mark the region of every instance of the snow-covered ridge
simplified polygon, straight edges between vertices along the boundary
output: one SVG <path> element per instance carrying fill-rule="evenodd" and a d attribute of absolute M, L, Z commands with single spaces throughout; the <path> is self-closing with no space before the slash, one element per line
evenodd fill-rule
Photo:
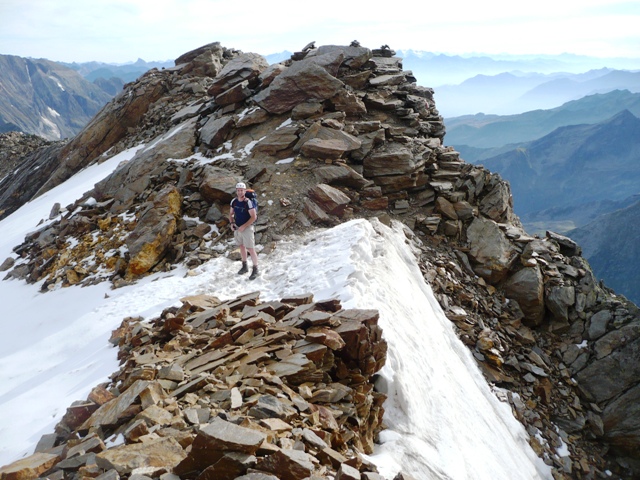
<path fill-rule="evenodd" d="M 457 338 L 422 277 L 401 226 L 391 229 L 376 221 L 356 220 L 307 236 L 286 238 L 272 254 L 263 257 L 263 275 L 252 285 L 235 275 L 234 263 L 223 257 L 215 258 L 187 276 L 183 269 L 150 276 L 131 286 L 111 291 L 106 284 L 82 288 L 67 288 L 43 294 L 37 292 L 39 286 L 11 280 L 0 285 L 7 316 L 11 321 L 1 341 L 0 442 L 0 465 L 31 452 L 41 435 L 50 432 L 72 401 L 84 399 L 92 387 L 105 380 L 117 368 L 116 351 L 107 341 L 111 331 L 127 316 L 153 317 L 183 296 L 202 293 L 228 298 L 258 289 L 265 300 L 311 291 L 317 299 L 339 298 L 346 308 L 378 308 L 390 352 L 383 376 L 390 398 L 386 406 L 389 428 L 377 453 L 372 457 L 387 476 L 401 468 L 419 478 L 430 478 L 434 475 L 452 478 L 551 478 L 528 445 L 523 428 L 512 416 L 509 408 L 493 396 L 463 344 Z M 3 230 L 16 232 L 3 240 L 0 253 L 9 251 L 13 242 L 47 216 L 52 201 L 67 203 L 128 156 L 124 155 L 86 170 L 63 185 L 27 205 L 2 222 Z"/>

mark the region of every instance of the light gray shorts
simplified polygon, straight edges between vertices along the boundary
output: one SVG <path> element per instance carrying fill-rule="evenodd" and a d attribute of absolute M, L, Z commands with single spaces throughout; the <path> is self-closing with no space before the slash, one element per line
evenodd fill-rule
<path fill-rule="evenodd" d="M 255 248 L 255 244 L 254 227 L 252 224 L 250 227 L 241 232 L 237 230 L 234 231 L 234 237 L 237 245 L 252 249 Z"/>

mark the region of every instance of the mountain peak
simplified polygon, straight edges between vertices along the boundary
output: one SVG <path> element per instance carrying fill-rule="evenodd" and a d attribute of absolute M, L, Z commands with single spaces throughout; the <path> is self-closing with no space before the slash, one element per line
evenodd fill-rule
<path fill-rule="evenodd" d="M 635 116 L 632 112 L 625 108 L 618 113 L 610 119 L 610 123 L 614 124 L 618 124 L 632 122 L 637 123 L 640 119 Z"/>
<path fill-rule="evenodd" d="M 233 479 L 252 469 L 273 473 L 285 470 L 287 479 L 359 477 L 358 469 L 376 474 L 360 453 L 372 454 L 383 423 L 381 405 L 385 395 L 370 381 L 383 364 L 384 336 L 404 335 L 427 354 L 419 363 L 399 349 L 392 358 L 418 365 L 411 390 L 389 389 L 406 414 L 444 417 L 444 432 L 431 428 L 402 429 L 414 442 L 390 441 L 398 463 L 410 456 L 416 478 L 460 476 L 460 465 L 448 457 L 416 459 L 414 444 L 433 445 L 436 453 L 482 448 L 482 455 L 461 456 L 465 470 L 480 478 L 552 478 L 550 468 L 535 453 L 552 460 L 558 478 L 575 465 L 594 478 L 606 467 L 621 468 L 614 458 L 601 458 L 603 436 L 633 456 L 640 447 L 640 431 L 630 433 L 625 422 L 637 414 L 633 383 L 619 373 L 618 362 L 596 355 L 598 338 L 612 332 L 607 348 L 626 358 L 635 359 L 636 344 L 615 332 L 634 321 L 632 308 L 610 297 L 594 278 L 575 241 L 550 231 L 543 238 L 527 235 L 515 214 L 509 184 L 486 168 L 465 163 L 455 149 L 444 145 L 445 128 L 431 89 L 420 85 L 391 49 L 328 45 L 298 51 L 281 63 L 270 65 L 263 56 L 211 44 L 182 55 L 172 69 L 150 71 L 130 84 L 58 152 L 44 156 L 53 172 L 39 177 L 43 165 L 28 160 L 23 167 L 32 174 L 0 180 L 0 201 L 27 202 L 26 185 L 50 194 L 78 173 L 103 172 L 80 197 L 53 205 L 43 222 L 10 249 L 7 279 L 26 283 L 46 297 L 68 289 L 108 284 L 104 301 L 128 306 L 119 292 L 142 283 L 155 295 L 154 283 L 142 279 L 155 274 L 158 282 L 177 274 L 187 280 L 203 275 L 214 262 L 234 272 L 207 278 L 206 289 L 214 293 L 222 282 L 246 294 L 225 302 L 195 294 L 178 305 L 165 298 L 161 317 L 140 323 L 127 311 L 111 340 L 122 344 L 123 369 L 66 416 L 51 440 L 55 454 L 38 454 L 43 477 L 61 459 L 60 452 L 100 449 L 100 454 L 68 458 L 79 468 L 97 456 L 92 472 L 102 474 L 105 466 L 129 473 L 132 467 L 111 455 L 120 452 L 166 461 L 149 475 L 218 476 L 219 469 L 233 469 Z M 483 402 L 496 400 L 477 367 L 498 389 L 531 434 L 532 445 L 507 408 L 493 408 L 489 431 L 504 431 L 497 440 L 510 448 L 478 440 L 468 423 L 448 420 L 475 416 L 464 389 L 443 389 L 422 379 L 440 359 L 439 347 L 457 349 L 465 360 L 462 368 L 445 367 L 448 376 L 471 372 L 482 389 Z M 242 260 L 228 220 L 237 182 L 244 182 L 257 191 L 261 209 L 253 227 L 263 277 L 253 283 L 238 275 L 233 262 Z M 415 277 L 421 291 L 435 293 L 443 308 L 433 317 L 434 348 L 425 348 L 424 338 L 394 323 L 399 307 L 408 307 L 415 325 L 431 315 L 410 298 L 365 293 L 373 274 L 402 288 Z M 321 272 L 329 280 L 316 290 L 323 296 L 341 282 L 349 285 L 348 299 L 363 302 L 361 310 L 345 310 L 334 298 L 314 304 L 306 294 L 259 304 L 256 289 L 296 288 Z M 352 229 L 366 230 L 365 247 L 333 248 L 343 260 L 322 257 L 320 232 L 350 242 Z M 384 303 L 388 327 L 383 333 L 367 303 L 372 296 Z M 307 243 L 315 256 L 289 256 L 289 237 Z M 110 435 L 121 433 L 125 443 L 114 448 L 104 445 Z M 404 275 L 391 275 L 384 262 L 402 263 Z M 372 268 L 363 273 L 339 262 L 364 262 Z M 458 333 L 460 342 L 440 341 L 441 330 Z M 436 394 L 438 409 L 424 408 L 426 394 Z M 464 396 L 463 408 L 452 408 L 451 396 Z M 568 447 L 558 451 L 559 428 L 572 434 L 561 437 Z M 396 256 L 391 244 L 413 249 Z M 471 439 L 464 449 L 445 442 Z M 53 202 L 53 196 L 39 195 L 41 202 Z M 10 183 L 16 195 L 5 194 Z"/>

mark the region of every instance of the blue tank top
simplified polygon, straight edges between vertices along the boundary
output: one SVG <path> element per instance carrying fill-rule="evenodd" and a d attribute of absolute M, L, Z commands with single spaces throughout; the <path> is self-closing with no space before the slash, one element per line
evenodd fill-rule
<path fill-rule="evenodd" d="M 245 201 L 240 201 L 235 197 L 231 202 L 231 207 L 234 211 L 234 219 L 237 226 L 244 225 L 251 217 L 249 210 L 256 208 L 252 200 L 248 198 L 245 198 Z"/>

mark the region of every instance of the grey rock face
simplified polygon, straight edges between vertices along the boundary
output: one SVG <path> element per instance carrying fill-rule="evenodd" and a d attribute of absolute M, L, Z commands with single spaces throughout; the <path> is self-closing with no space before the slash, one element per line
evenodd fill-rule
<path fill-rule="evenodd" d="M 513 245 L 508 240 L 497 224 L 491 220 L 479 217 L 472 221 L 467 230 L 467 234 L 470 247 L 469 254 L 475 261 L 474 269 L 478 274 L 492 283 L 502 280 L 507 274 L 516 257 L 516 251 Z"/>
<path fill-rule="evenodd" d="M 504 286 L 507 297 L 516 300 L 525 316 L 524 320 L 527 325 L 533 326 L 537 326 L 541 324 L 544 318 L 545 309 L 544 296 L 544 287 L 543 276 L 538 266 L 530 268 L 523 268 L 507 279 Z"/>
<path fill-rule="evenodd" d="M 342 82 L 336 78 L 318 61 L 323 59 L 316 56 L 316 59 L 303 60 L 295 63 L 275 78 L 269 86 L 254 96 L 254 101 L 263 108 L 271 113 L 276 114 L 284 113 L 289 111 L 299 104 L 311 100 L 325 100 L 335 96 L 343 86 Z M 335 61 L 333 57 L 329 58 Z"/>

